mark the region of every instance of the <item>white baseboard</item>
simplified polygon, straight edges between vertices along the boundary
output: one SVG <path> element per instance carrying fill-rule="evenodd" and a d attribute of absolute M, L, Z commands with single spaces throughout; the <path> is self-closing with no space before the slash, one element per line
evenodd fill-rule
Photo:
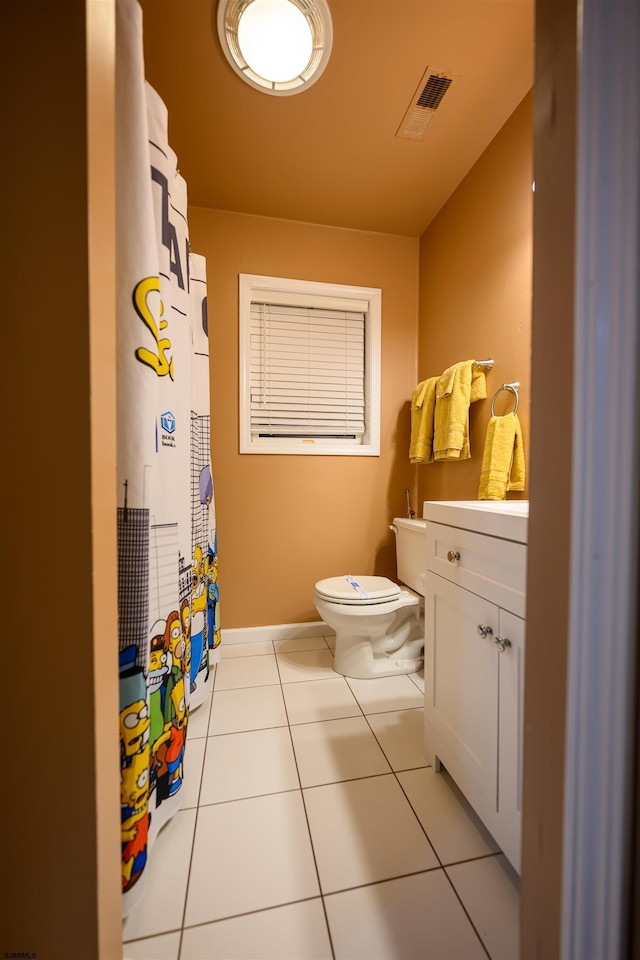
<path fill-rule="evenodd" d="M 230 644 L 305 638 L 320 636 L 330 636 L 335 633 L 325 622 L 321 621 L 312 622 L 223 629 L 221 633 L 222 642 Z"/>

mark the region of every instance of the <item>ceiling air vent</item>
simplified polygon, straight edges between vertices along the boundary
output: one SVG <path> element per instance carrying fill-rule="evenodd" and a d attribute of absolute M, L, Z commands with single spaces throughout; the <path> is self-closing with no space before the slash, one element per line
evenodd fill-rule
<path fill-rule="evenodd" d="M 427 128 L 435 112 L 440 105 L 452 82 L 454 74 L 443 71 L 427 68 L 415 92 L 411 102 L 396 133 L 396 137 L 415 140 L 423 140 Z"/>

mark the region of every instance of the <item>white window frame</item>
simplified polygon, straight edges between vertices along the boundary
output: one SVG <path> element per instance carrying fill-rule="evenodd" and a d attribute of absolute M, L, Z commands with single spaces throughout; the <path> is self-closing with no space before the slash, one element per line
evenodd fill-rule
<path fill-rule="evenodd" d="M 240 454 L 265 454 L 380 456 L 381 320 L 382 289 L 257 275 L 239 274 L 240 376 Z M 364 378 L 365 394 L 365 435 L 359 440 L 346 440 L 287 438 L 256 438 L 251 435 L 250 369 L 251 351 L 251 303 L 266 294 L 291 296 L 290 303 L 328 306 L 340 301 L 342 309 L 363 310 L 365 314 Z"/>

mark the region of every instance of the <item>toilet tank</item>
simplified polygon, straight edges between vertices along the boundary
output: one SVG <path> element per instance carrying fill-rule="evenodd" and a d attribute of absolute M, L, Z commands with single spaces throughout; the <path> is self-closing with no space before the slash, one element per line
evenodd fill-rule
<path fill-rule="evenodd" d="M 397 576 L 400 581 L 421 595 L 425 595 L 426 541 L 426 520 L 402 518 L 394 518 L 392 528 L 395 532 L 396 542 Z"/>

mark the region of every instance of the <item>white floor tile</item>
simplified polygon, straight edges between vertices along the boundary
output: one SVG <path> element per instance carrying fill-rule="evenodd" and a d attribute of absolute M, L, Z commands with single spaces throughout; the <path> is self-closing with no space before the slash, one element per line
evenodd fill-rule
<path fill-rule="evenodd" d="M 362 712 L 343 676 L 335 679 L 318 680 L 287 684 L 282 687 L 290 725 L 355 716 L 361 716 Z"/>
<path fill-rule="evenodd" d="M 428 765 L 424 751 L 424 713 L 422 708 L 397 711 L 368 715 L 368 721 L 393 770 L 405 770 Z"/>
<path fill-rule="evenodd" d="M 336 960 L 397 960 L 401 958 L 418 958 L 422 960 L 486 960 L 483 948 L 442 870 L 389 881 L 327 896 L 325 902 Z"/>
<path fill-rule="evenodd" d="M 333 669 L 333 656 L 330 650 L 326 648 L 322 650 L 286 653 L 277 655 L 280 678 L 283 684 L 287 683 L 340 677 Z"/>
<path fill-rule="evenodd" d="M 330 960 L 332 955 L 325 917 L 320 899 L 313 899 L 196 927 L 186 929 L 183 936 L 181 960 L 326 960 Z"/>
<path fill-rule="evenodd" d="M 287 719 L 281 687 L 278 683 L 273 685 L 218 691 L 214 691 L 209 730 L 209 735 L 218 735 L 254 729 L 260 729 L 287 725 Z"/>
<path fill-rule="evenodd" d="M 300 791 L 295 791 L 201 807 L 199 811 L 187 901 L 185 925 L 203 923 L 319 895 L 319 888 Z"/>
<path fill-rule="evenodd" d="M 275 656 L 271 655 L 233 658 L 223 660 L 218 664 L 215 689 L 216 692 L 225 690 L 262 685 L 275 684 L 279 682 Z"/>
<path fill-rule="evenodd" d="M 222 657 L 223 659 L 248 657 L 260 655 L 269 655 L 274 653 L 272 641 L 258 641 L 256 642 L 241 643 L 231 644 L 227 643 L 221 645 Z"/>
<path fill-rule="evenodd" d="M 448 864 L 499 852 L 499 848 L 493 839 L 445 771 L 437 773 L 430 767 L 399 773 L 398 778 L 442 863 Z"/>
<path fill-rule="evenodd" d="M 123 960 L 178 960 L 178 954 L 180 943 L 180 930 L 172 933 L 161 935 L 156 937 L 139 940 L 129 943 L 125 943 L 123 947 Z"/>
<path fill-rule="evenodd" d="M 194 710 L 189 713 L 187 728 L 187 738 L 188 740 L 206 737 L 208 728 L 212 699 L 211 695 L 199 706 Z"/>
<path fill-rule="evenodd" d="M 459 896 L 486 948 L 493 960 L 516 960 L 519 954 L 519 881 L 517 875 L 503 855 L 499 855 L 450 866 L 446 871 L 454 885 Z"/>
<path fill-rule="evenodd" d="M 291 731 L 302 787 L 306 787 L 387 773 L 390 768 L 364 717 L 360 716 L 292 726 Z"/>
<path fill-rule="evenodd" d="M 407 675 L 400 675 L 366 680 L 347 678 L 347 682 L 365 714 L 385 712 L 424 706 L 424 698 L 416 686 Z"/>
<path fill-rule="evenodd" d="M 276 654 L 317 650 L 326 650 L 326 643 L 322 636 L 304 638 L 276 640 L 274 644 Z"/>
<path fill-rule="evenodd" d="M 206 742 L 204 737 L 188 741 L 186 745 L 183 766 L 184 772 L 182 786 L 180 792 L 180 809 L 197 808 L 201 782 Z"/>
<path fill-rule="evenodd" d="M 331 892 L 436 867 L 438 862 L 394 776 L 388 775 L 304 789 L 305 803 L 323 892 Z"/>
<path fill-rule="evenodd" d="M 297 789 L 299 783 L 289 729 L 285 727 L 274 728 L 217 736 L 208 738 L 200 798 L 200 805 L 208 804 Z"/>
<path fill-rule="evenodd" d="M 183 914 L 196 817 L 196 809 L 179 811 L 160 833 L 151 847 L 145 871 L 147 884 L 142 900 L 133 909 L 123 925 L 123 941 L 147 937 L 181 928 Z"/>
<path fill-rule="evenodd" d="M 336 960 L 398 960 L 402 958 L 473 960 L 486 956 L 478 936 L 493 960 L 516 960 L 518 947 L 519 879 L 447 773 L 434 774 L 423 753 L 423 673 L 371 680 L 346 679 L 333 670 L 334 635 L 224 646 L 216 667 L 214 694 L 190 715 L 180 811 L 161 833 L 150 850 L 144 899 L 123 924 L 124 960 L 177 960 L 185 902 L 187 906 L 180 960 L 329 960 L 332 954 L 314 860 L 315 851 Z M 435 854 L 445 865 L 459 901 Z M 297 773 L 303 782 L 306 814 Z"/>

